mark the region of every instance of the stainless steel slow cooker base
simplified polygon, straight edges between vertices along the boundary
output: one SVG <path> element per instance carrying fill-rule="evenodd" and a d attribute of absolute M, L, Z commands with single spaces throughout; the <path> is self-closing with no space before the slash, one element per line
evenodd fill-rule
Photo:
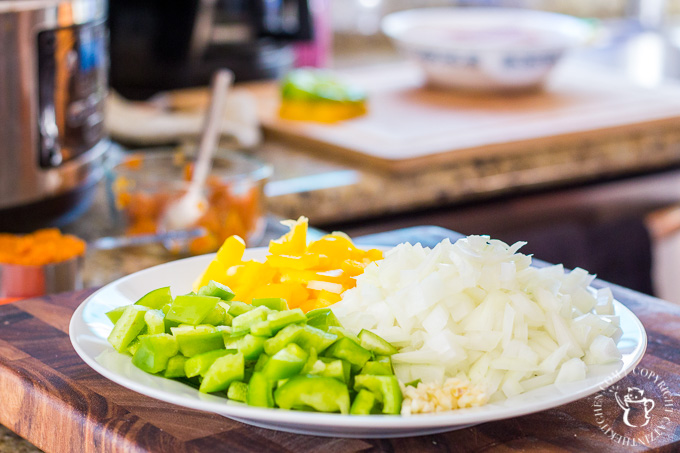
<path fill-rule="evenodd" d="M 33 1 L 1 0 L 0 5 L 0 127 L 0 230 L 23 230 L 39 224 L 60 224 L 82 210 L 89 195 L 85 195 L 103 175 L 103 160 L 109 146 L 103 126 L 104 106 L 107 91 L 108 53 L 108 33 L 105 25 L 107 0 L 37 0 Z"/>

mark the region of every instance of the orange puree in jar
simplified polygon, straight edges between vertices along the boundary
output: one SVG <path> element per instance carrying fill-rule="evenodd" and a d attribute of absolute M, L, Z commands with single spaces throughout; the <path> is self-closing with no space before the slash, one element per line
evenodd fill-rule
<path fill-rule="evenodd" d="M 85 254 L 86 242 L 72 235 L 64 235 L 56 228 L 51 229 L 42 229 L 30 234 L 18 235 L 0 233 L 0 263 L 7 264 L 38 266 L 61 262 Z"/>

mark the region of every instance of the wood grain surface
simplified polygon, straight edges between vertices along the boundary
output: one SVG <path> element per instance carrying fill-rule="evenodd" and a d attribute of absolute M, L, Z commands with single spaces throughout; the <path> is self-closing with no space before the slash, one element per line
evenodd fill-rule
<path fill-rule="evenodd" d="M 400 439 L 344 439 L 298 435 L 253 427 L 220 416 L 168 404 L 130 391 L 96 373 L 77 356 L 69 341 L 68 324 L 72 312 L 93 290 L 89 290 L 20 301 L 0 307 L 0 422 L 47 452 L 258 452 L 329 452 L 390 451 L 394 452 L 503 451 L 517 450 L 571 452 L 616 452 L 628 449 L 624 444 L 632 439 L 647 435 L 647 447 L 633 447 L 635 451 L 651 448 L 660 451 L 677 451 L 680 447 L 680 402 L 677 397 L 680 386 L 680 308 L 667 302 L 614 286 L 615 297 L 636 313 L 646 327 L 649 338 L 648 350 L 635 373 L 623 378 L 618 388 L 630 386 L 644 387 L 645 394 L 657 400 L 660 410 L 662 397 L 653 379 L 641 375 L 652 371 L 671 391 L 669 410 L 655 412 L 648 427 L 632 429 L 624 425 L 611 390 L 554 409 L 522 417 L 488 423 L 442 434 Z M 425 227 L 377 235 L 364 239 L 373 243 L 389 244 L 416 238 L 427 244 L 447 236 L 456 239 L 457 234 L 435 227 Z M 608 423 L 601 422 L 595 409 L 602 406 Z M 611 425 L 612 430 L 602 429 L 605 424 Z"/>
<path fill-rule="evenodd" d="M 510 155 L 559 146 L 572 146 L 576 149 L 593 141 L 613 139 L 622 135 L 656 134 L 660 128 L 675 126 L 680 115 L 680 84 L 667 84 L 651 89 L 637 86 L 623 75 L 604 68 L 572 60 L 558 66 L 544 91 L 525 93 L 503 93 L 487 94 L 437 90 L 426 87 L 419 69 L 411 63 L 396 63 L 339 71 L 342 78 L 365 88 L 369 95 L 368 113 L 364 116 L 334 124 L 283 120 L 278 115 L 280 92 L 276 82 L 255 83 L 245 87 L 257 98 L 260 119 L 265 130 L 271 136 L 298 145 L 300 149 L 355 162 L 392 172 L 406 173 L 491 155 Z M 199 93 L 195 91 L 175 94 L 183 102 Z"/>

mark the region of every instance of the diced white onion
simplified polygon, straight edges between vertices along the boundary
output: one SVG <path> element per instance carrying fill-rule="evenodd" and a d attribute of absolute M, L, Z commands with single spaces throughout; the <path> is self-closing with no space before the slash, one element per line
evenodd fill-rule
<path fill-rule="evenodd" d="M 593 290 L 589 286 L 595 277 L 580 267 L 566 274 L 562 265 L 539 268 L 531 267 L 531 257 L 517 252 L 524 243 L 509 245 L 485 236 L 469 236 L 454 243 L 444 240 L 431 250 L 420 245 L 402 244 L 387 252 L 383 260 L 369 265 L 356 279 L 357 285 L 343 294 L 341 301 L 331 307 L 344 326 L 354 330 L 369 329 L 394 344 L 400 350 L 392 358 L 397 377 L 403 382 L 419 379 L 440 384 L 446 379 L 456 377 L 484 387 L 491 402 L 551 384 L 585 379 L 588 365 L 609 363 L 620 359 L 621 354 L 615 345 L 621 335 L 618 316 L 614 313 L 613 298 L 610 289 Z"/>

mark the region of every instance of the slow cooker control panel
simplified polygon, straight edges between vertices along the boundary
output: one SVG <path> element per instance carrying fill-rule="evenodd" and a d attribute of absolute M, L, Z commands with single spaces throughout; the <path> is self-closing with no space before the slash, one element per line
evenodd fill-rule
<path fill-rule="evenodd" d="M 103 123 L 108 71 L 107 32 L 104 23 L 98 22 L 58 29 L 42 31 L 38 34 L 39 108 L 39 165 L 44 168 L 57 167 L 86 152 L 103 139 L 105 135 Z"/>

